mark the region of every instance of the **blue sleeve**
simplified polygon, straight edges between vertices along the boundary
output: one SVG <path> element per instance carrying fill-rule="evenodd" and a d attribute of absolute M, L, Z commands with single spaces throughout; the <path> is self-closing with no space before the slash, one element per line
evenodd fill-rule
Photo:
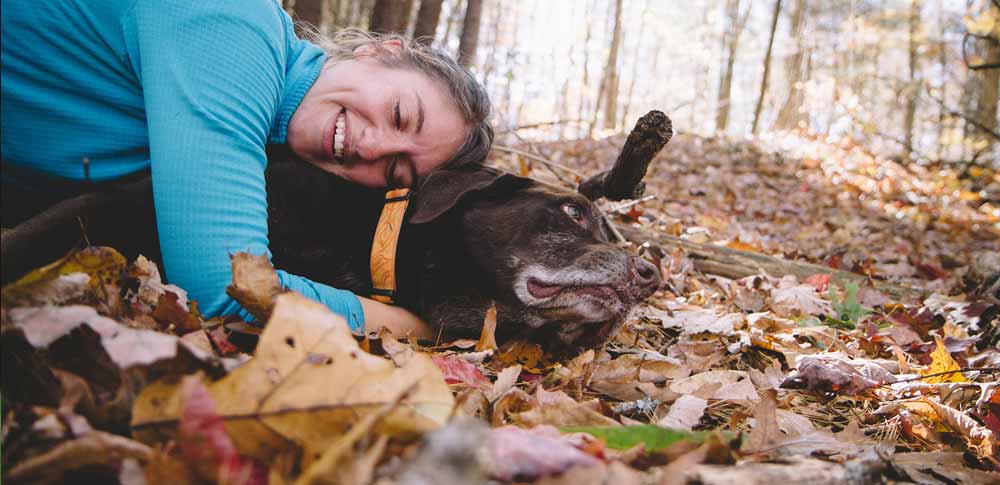
<path fill-rule="evenodd" d="M 241 251 L 268 255 L 265 143 L 280 101 L 286 57 L 286 31 L 279 5 L 272 0 L 213 0 L 207 1 L 139 0 L 123 21 L 129 51 L 138 55 L 131 60 L 140 75 L 147 117 L 154 198 L 161 249 L 168 278 L 198 300 L 206 316 L 248 314 L 224 292 L 231 280 L 230 253 Z M 323 303 L 344 317 L 354 331 L 364 327 L 364 319 L 359 300 L 352 293 L 325 286 L 279 271 L 282 285 Z"/>

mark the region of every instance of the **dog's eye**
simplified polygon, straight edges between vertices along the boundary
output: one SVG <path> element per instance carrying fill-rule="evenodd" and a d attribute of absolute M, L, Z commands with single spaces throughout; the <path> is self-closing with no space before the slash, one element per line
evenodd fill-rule
<path fill-rule="evenodd" d="M 561 206 L 562 210 L 573 220 L 578 223 L 584 223 L 584 218 L 583 211 L 578 205 L 570 203 L 566 203 Z"/>

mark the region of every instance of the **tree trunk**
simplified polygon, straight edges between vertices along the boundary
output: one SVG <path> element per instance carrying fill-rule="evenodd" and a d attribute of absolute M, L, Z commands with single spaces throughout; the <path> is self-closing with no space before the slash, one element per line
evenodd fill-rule
<path fill-rule="evenodd" d="M 781 0 L 776 0 L 771 26 L 770 34 L 767 48 L 765 58 L 763 62 L 763 74 L 760 91 L 754 114 L 751 131 L 752 135 L 756 135 L 760 116 L 768 85 L 773 44 L 777 25 L 781 10 Z"/>
<path fill-rule="evenodd" d="M 969 127 L 970 138 L 973 161 L 985 155 L 988 161 L 996 141 L 991 134 L 997 132 L 998 120 L 998 96 L 1000 96 L 1000 67 L 993 68 L 974 70 L 970 71 L 970 76 L 975 92 L 975 111 L 971 112 L 971 116 L 982 128 L 974 126 Z M 997 30 L 995 26 L 988 36 L 976 39 L 974 43 L 976 52 L 981 61 L 972 63 L 993 63 L 1000 62 L 1000 39 L 996 35 Z M 990 2 L 986 2 L 986 7 L 978 16 L 992 15 L 996 18 L 1000 18 L 1000 6 Z"/>
<path fill-rule="evenodd" d="M 460 39 L 458 60 L 460 64 L 466 67 L 472 67 L 475 61 L 482 11 L 482 0 L 468 0 Z"/>
<path fill-rule="evenodd" d="M 425 45 L 430 45 L 433 43 L 442 8 L 442 0 L 421 0 L 417 16 L 413 37 L 419 42 Z"/>
<path fill-rule="evenodd" d="M 904 145 L 907 152 L 904 158 L 909 159 L 913 150 L 913 135 L 915 115 L 919 93 L 919 83 L 917 78 L 918 48 L 917 38 L 920 18 L 920 0 L 911 0 L 909 20 L 908 47 L 908 56 L 909 80 L 907 88 L 906 110 L 904 114 Z"/>
<path fill-rule="evenodd" d="M 405 25 L 400 19 L 405 16 L 403 10 L 406 6 L 406 2 L 391 0 L 375 0 L 370 19 L 369 30 L 373 32 L 384 33 L 403 33 L 398 29 L 401 23 Z"/>
<path fill-rule="evenodd" d="M 606 81 L 605 88 L 606 99 L 605 104 L 604 121 L 603 125 L 605 129 L 616 129 L 616 113 L 618 100 L 619 82 L 618 59 L 621 46 L 622 32 L 622 14 L 623 0 L 615 0 L 614 26 L 613 29 L 612 40 L 605 72 Z"/>
<path fill-rule="evenodd" d="M 318 32 L 322 26 L 325 8 L 325 0 L 296 0 L 294 7 L 294 16 L 296 20 L 295 31 L 301 36 L 303 31 L 301 23 L 306 23 Z"/>
<path fill-rule="evenodd" d="M 396 2 L 396 24 L 394 29 L 393 27 L 393 32 L 397 32 L 401 35 L 405 35 L 410 26 L 410 19 L 413 15 L 413 0 L 400 0 Z"/>
<path fill-rule="evenodd" d="M 794 12 L 791 17 L 790 27 L 793 43 L 796 47 L 796 51 L 785 61 L 785 69 L 788 85 L 788 94 L 779 111 L 775 125 L 776 129 L 791 129 L 797 127 L 800 119 L 799 110 L 804 98 L 801 84 L 805 78 L 803 74 L 803 61 L 805 57 L 806 50 L 804 46 L 804 29 L 807 5 L 805 0 L 797 0 Z"/>
<path fill-rule="evenodd" d="M 740 36 L 748 18 L 750 9 L 748 8 L 744 14 L 740 15 L 740 0 L 727 0 L 726 7 L 726 17 L 729 23 L 723 36 L 724 56 L 724 61 L 718 96 L 718 108 L 715 128 L 717 132 L 726 132 L 730 110 L 731 89 L 735 56 L 738 49 Z"/>

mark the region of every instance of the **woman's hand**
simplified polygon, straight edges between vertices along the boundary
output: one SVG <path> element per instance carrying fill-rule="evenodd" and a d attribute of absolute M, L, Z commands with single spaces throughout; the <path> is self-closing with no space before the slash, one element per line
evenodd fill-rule
<path fill-rule="evenodd" d="M 434 339 L 437 335 L 428 324 L 412 313 L 400 307 L 392 306 L 360 296 L 358 298 L 363 308 L 366 334 L 378 333 L 383 328 L 390 330 L 395 337 L 416 337 L 422 339 Z"/>

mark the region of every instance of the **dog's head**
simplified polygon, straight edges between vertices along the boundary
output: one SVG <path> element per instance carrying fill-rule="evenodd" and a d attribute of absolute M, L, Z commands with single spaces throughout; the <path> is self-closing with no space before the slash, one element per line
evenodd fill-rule
<path fill-rule="evenodd" d="M 420 188 L 410 224 L 427 224 L 461 205 L 456 213 L 463 250 L 473 261 L 463 262 L 487 277 L 498 304 L 512 312 L 512 318 L 532 332 L 554 334 L 562 344 L 578 347 L 591 347 L 603 343 L 617 332 L 634 306 L 659 288 L 660 276 L 656 266 L 616 245 L 605 220 L 591 201 L 579 194 L 487 168 L 444 170 L 430 175 Z"/>

